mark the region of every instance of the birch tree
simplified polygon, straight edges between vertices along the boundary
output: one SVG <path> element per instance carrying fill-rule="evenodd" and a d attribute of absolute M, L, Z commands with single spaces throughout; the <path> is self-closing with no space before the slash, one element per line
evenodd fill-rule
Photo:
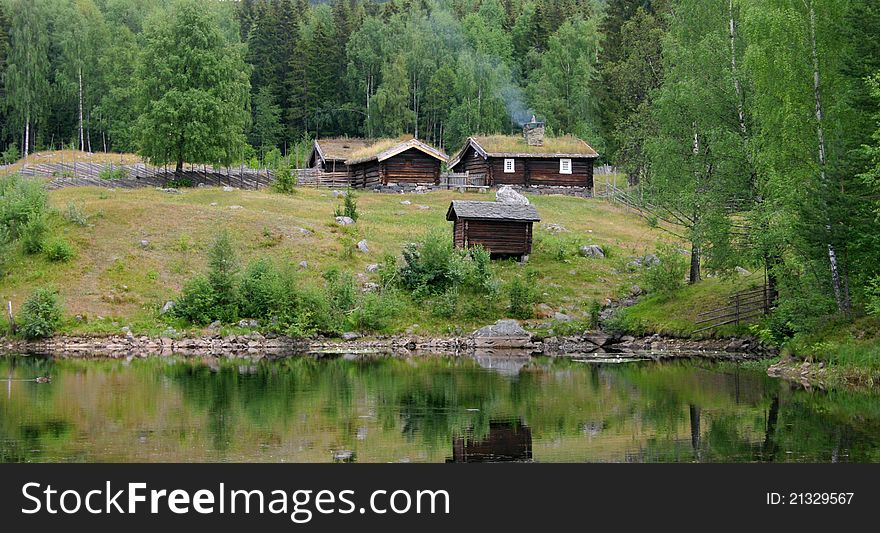
<path fill-rule="evenodd" d="M 49 90 L 49 65 L 48 54 L 49 44 L 48 19 L 42 0 L 11 0 L 10 5 L 11 19 L 10 46 L 7 69 L 5 76 L 6 104 L 10 112 L 11 124 L 21 133 L 22 153 L 26 158 L 33 143 L 33 128 L 42 122 Z"/>

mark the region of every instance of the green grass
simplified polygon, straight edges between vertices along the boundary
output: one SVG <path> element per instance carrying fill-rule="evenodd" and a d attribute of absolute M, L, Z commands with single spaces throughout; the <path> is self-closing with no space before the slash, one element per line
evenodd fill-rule
<path fill-rule="evenodd" d="M 880 381 L 880 317 L 863 317 L 852 321 L 839 320 L 827 322 L 812 333 L 797 335 L 785 345 L 786 352 L 803 359 L 823 361 L 827 364 L 833 381 L 851 384 L 872 386 Z"/>
<path fill-rule="evenodd" d="M 115 333 L 125 324 L 135 333 L 156 334 L 170 326 L 157 312 L 165 301 L 176 298 L 184 282 L 205 268 L 207 249 L 220 228 L 228 227 L 243 264 L 261 256 L 295 265 L 305 260 L 309 267 L 299 271 L 303 284 L 323 284 L 321 273 L 332 267 L 361 276 L 359 282 L 376 281 L 377 274 L 365 274 L 367 264 L 380 263 L 386 252 L 399 257 L 403 244 L 421 239 L 432 228 L 452 229 L 444 214 L 451 200 L 464 198 L 490 200 L 494 197 L 449 191 L 403 195 L 359 193 L 359 222 L 345 228 L 334 223 L 333 212 L 339 202 L 328 190 L 299 188 L 291 196 L 259 191 L 225 192 L 217 188 L 190 189 L 174 195 L 152 189 L 110 190 L 99 188 L 69 188 L 51 192 L 49 201 L 57 213 L 73 202 L 90 221 L 86 227 L 66 220 L 61 215 L 50 216 L 50 234 L 68 241 L 77 252 L 68 262 L 52 262 L 43 255 L 28 256 L 17 248 L 9 259 L 9 273 L 0 280 L 0 301 L 11 300 L 16 310 L 35 287 L 52 286 L 58 290 L 68 317 L 81 316 L 81 321 L 68 320 L 62 329 L 70 333 Z M 653 252 L 659 239 L 667 238 L 638 217 L 600 200 L 540 194 L 531 198 L 543 218 L 534 228 L 535 247 L 526 267 L 512 261 L 493 262 L 494 273 L 503 283 L 534 270 L 538 301 L 577 319 L 587 318 L 591 302 L 614 298 L 635 282 L 635 274 L 624 267 L 629 258 Z M 438 317 L 425 305 L 405 297 L 402 310 L 387 328 L 391 332 L 411 331 L 420 335 L 467 332 L 486 323 L 485 318 Z M 600 244 L 608 253 L 605 259 L 581 258 L 576 252 L 580 244 Z M 563 225 L 568 231 L 555 236 L 543 228 L 552 223 Z M 360 239 L 366 239 L 371 250 L 367 255 L 352 248 Z"/>
<path fill-rule="evenodd" d="M 714 278 L 706 279 L 695 285 L 688 285 L 672 294 L 647 296 L 634 305 L 622 311 L 613 326 L 622 332 L 638 336 L 657 333 L 677 337 L 688 337 L 704 326 L 696 323 L 701 319 L 700 314 L 727 305 L 728 298 L 732 293 L 758 285 L 764 281 L 758 273 L 750 276 L 738 276 L 726 278 Z M 750 332 L 747 325 L 728 325 L 699 334 L 703 336 L 725 336 Z"/>

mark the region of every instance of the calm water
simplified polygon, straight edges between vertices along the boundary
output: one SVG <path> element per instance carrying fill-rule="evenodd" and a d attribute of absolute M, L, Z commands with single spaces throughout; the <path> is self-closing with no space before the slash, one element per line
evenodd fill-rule
<path fill-rule="evenodd" d="M 880 396 L 861 393 L 804 391 L 751 370 L 702 362 L 595 364 L 564 359 L 432 358 L 407 359 L 378 357 L 301 358 L 272 362 L 194 360 L 70 361 L 15 357 L 0 359 L 0 458 L 1 462 L 154 461 L 425 462 L 511 460 L 553 462 L 586 461 L 698 461 L 857 462 L 880 461 Z M 51 374 L 51 384 L 18 381 Z"/>

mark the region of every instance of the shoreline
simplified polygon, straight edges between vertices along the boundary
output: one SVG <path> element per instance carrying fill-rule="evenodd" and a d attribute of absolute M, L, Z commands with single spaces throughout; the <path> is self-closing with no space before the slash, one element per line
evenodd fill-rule
<path fill-rule="evenodd" d="M 642 338 L 612 336 L 597 332 L 589 332 L 582 335 L 544 338 L 514 337 L 459 336 L 455 337 L 398 335 L 359 338 L 351 340 L 319 337 L 315 338 L 294 338 L 272 334 L 212 335 L 179 338 L 126 335 L 97 336 L 77 335 L 61 335 L 39 340 L 28 340 L 0 338 L 0 355 L 16 354 L 54 357 L 65 359 L 116 359 L 177 356 L 188 357 L 209 356 L 231 358 L 243 357 L 276 359 L 306 355 L 335 354 L 361 354 L 382 353 L 406 355 L 428 354 L 457 356 L 466 355 L 495 355 L 569 357 L 592 356 L 626 358 L 637 356 L 641 358 L 700 357 L 713 359 L 744 360 L 761 359 L 777 355 L 776 350 L 745 338 L 693 340 L 654 336 Z"/>

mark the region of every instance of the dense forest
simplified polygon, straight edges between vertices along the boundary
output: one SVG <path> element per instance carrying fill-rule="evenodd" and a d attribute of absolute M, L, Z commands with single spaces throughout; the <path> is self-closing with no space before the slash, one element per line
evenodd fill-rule
<path fill-rule="evenodd" d="M 533 113 L 546 120 L 551 133 L 581 136 L 628 176 L 632 189 L 650 209 L 651 220 L 691 244 L 690 281 L 744 264 L 763 268 L 781 300 L 766 333 L 780 338 L 814 327 L 823 317 L 880 313 L 880 126 L 880 6 L 869 0 L 393 0 L 382 2 L 339 0 L 314 5 L 305 0 L 0 0 L 0 147 L 9 161 L 34 150 L 63 147 L 93 151 L 138 152 L 156 163 L 229 163 L 263 157 L 270 151 L 299 154 L 312 137 L 339 135 L 376 137 L 412 134 L 453 153 L 469 134 L 516 131 Z"/>

